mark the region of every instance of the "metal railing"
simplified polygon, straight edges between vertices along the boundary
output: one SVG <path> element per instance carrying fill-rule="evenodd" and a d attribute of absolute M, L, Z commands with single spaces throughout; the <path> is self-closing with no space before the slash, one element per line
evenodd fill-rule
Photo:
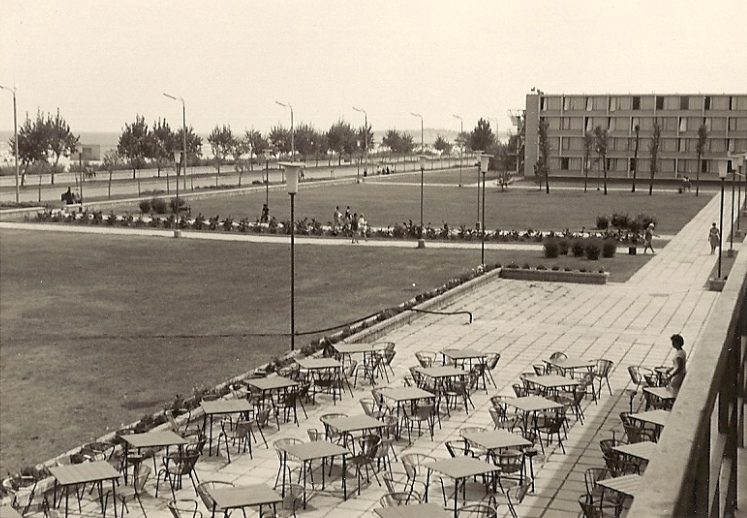
<path fill-rule="evenodd" d="M 741 254 L 737 258 L 724 288 L 707 323 L 697 350 L 688 361 L 688 371 L 659 442 L 655 456 L 651 459 L 643 477 L 640 491 L 635 496 L 627 518 L 733 517 L 737 499 L 737 487 L 743 491 L 747 484 L 737 480 L 737 450 L 744 447 L 744 400 L 747 390 L 745 376 L 747 369 L 747 254 Z"/>

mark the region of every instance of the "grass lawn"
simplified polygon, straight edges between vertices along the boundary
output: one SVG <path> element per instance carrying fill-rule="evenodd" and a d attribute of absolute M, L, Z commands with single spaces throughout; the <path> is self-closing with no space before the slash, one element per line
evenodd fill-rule
<path fill-rule="evenodd" d="M 653 197 L 643 193 L 612 191 L 606 197 L 595 190 L 585 194 L 580 190 L 555 190 L 548 195 L 541 191 L 513 188 L 505 193 L 495 188 L 487 190 L 486 221 L 489 229 L 522 230 L 530 229 L 550 231 L 594 229 L 598 215 L 620 212 L 635 216 L 640 213 L 656 215 L 659 222 L 655 232 L 662 234 L 675 234 L 711 199 L 711 195 L 699 197 L 657 192 Z M 420 186 L 377 181 L 364 183 L 329 186 L 302 183 L 296 199 L 296 219 L 313 218 L 325 223 L 331 223 L 335 206 L 339 206 L 342 213 L 348 205 L 353 212 L 362 212 L 371 226 L 386 227 L 411 220 L 417 223 L 420 218 Z M 424 189 L 424 221 L 440 228 L 446 221 L 453 229 L 462 224 L 472 228 L 477 218 L 477 189 L 468 187 L 426 185 Z M 189 201 L 194 216 L 201 212 L 206 218 L 218 215 L 222 218 L 230 215 L 236 220 L 246 217 L 252 220 L 258 220 L 266 193 L 258 192 L 239 196 L 225 196 Z M 289 195 L 283 190 L 276 190 L 269 193 L 270 214 L 281 220 L 289 220 Z M 128 209 L 133 212 L 140 211 L 135 205 Z M 453 172 L 437 174 L 459 175 Z"/>
<path fill-rule="evenodd" d="M 0 416 L 0 472 L 12 471 L 47 459 L 164 406 L 178 393 L 188 394 L 195 384 L 210 386 L 248 370 L 286 351 L 289 343 L 289 265 L 288 246 L 282 245 L 89 235 L 2 231 L 0 286 Z M 396 305 L 471 268 L 479 262 L 479 250 L 408 249 L 298 245 L 296 251 L 296 329 L 302 332 L 338 325 Z M 554 260 L 543 260 L 541 252 L 486 251 L 488 263 L 545 264 L 612 271 L 611 280 L 624 280 L 649 258 L 642 256 L 619 256 L 594 262 L 570 257 Z M 299 347 L 313 337 L 297 338 Z"/>

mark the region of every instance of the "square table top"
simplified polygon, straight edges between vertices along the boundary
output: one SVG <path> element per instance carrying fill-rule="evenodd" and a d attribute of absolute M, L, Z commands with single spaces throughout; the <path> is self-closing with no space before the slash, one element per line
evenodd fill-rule
<path fill-rule="evenodd" d="M 546 388 L 574 387 L 580 384 L 578 380 L 555 374 L 549 374 L 551 375 L 534 376 L 526 379 L 531 383 Z"/>
<path fill-rule="evenodd" d="M 97 461 L 95 462 L 86 462 L 78 464 L 55 466 L 49 468 L 50 473 L 54 476 L 58 483 L 63 486 L 117 479 L 121 474 L 116 470 L 106 461 Z"/>
<path fill-rule="evenodd" d="M 445 510 L 438 504 L 430 503 L 415 503 L 399 506 L 387 507 L 374 509 L 374 512 L 381 518 L 452 518 L 452 513 Z"/>
<path fill-rule="evenodd" d="M 123 440 L 127 442 L 131 446 L 137 448 L 142 448 L 161 447 L 175 445 L 183 445 L 188 443 L 188 441 L 171 430 L 163 431 L 152 431 L 144 433 L 130 434 L 121 436 Z"/>
<path fill-rule="evenodd" d="M 358 415 L 343 417 L 339 417 L 323 421 L 327 425 L 341 433 L 347 433 L 357 431 L 372 429 L 378 429 L 386 426 L 384 423 L 370 416 L 364 414 L 362 415 Z"/>
<path fill-rule="evenodd" d="M 21 514 L 15 509 L 9 505 L 2 505 L 0 508 L 0 518 L 23 518 Z"/>
<path fill-rule="evenodd" d="M 548 359 L 542 360 L 546 363 L 550 365 L 558 368 L 562 370 L 568 369 L 585 368 L 590 368 L 595 366 L 595 361 L 586 360 L 579 358 L 569 357 L 564 359 Z"/>
<path fill-rule="evenodd" d="M 401 402 L 422 399 L 435 398 L 434 394 L 418 387 L 399 387 L 393 389 L 383 390 L 379 392 L 380 395 L 393 401 L 397 402 Z"/>
<path fill-rule="evenodd" d="M 524 397 L 508 399 L 504 401 L 507 404 L 525 412 L 532 412 L 555 409 L 562 408 L 562 404 L 540 396 L 528 396 Z"/>
<path fill-rule="evenodd" d="M 272 376 L 264 378 L 259 378 L 246 380 L 247 384 L 263 391 L 267 391 L 290 387 L 299 385 L 297 381 L 281 376 Z"/>
<path fill-rule="evenodd" d="M 621 453 L 639 458 L 644 460 L 649 461 L 657 449 L 657 443 L 649 441 L 643 441 L 638 443 L 626 444 L 620 444 L 612 448 L 614 450 Z"/>
<path fill-rule="evenodd" d="M 632 474 L 618 477 L 602 479 L 597 481 L 598 484 L 608 489 L 631 496 L 635 496 L 635 494 L 642 486 L 642 477 L 637 474 Z"/>
<path fill-rule="evenodd" d="M 341 368 L 341 363 L 337 360 L 333 358 L 303 358 L 301 359 L 297 359 L 295 360 L 301 367 L 309 370 L 322 369 Z"/>
<path fill-rule="evenodd" d="M 434 462 L 428 464 L 424 464 L 424 467 L 441 473 L 453 479 L 458 479 L 500 471 L 500 467 L 472 457 L 464 456 L 459 456 L 453 458 L 445 459 Z"/>
<path fill-rule="evenodd" d="M 662 400 L 672 400 L 676 399 L 677 393 L 673 390 L 667 387 L 643 387 L 644 392 L 648 393 Z"/>
<path fill-rule="evenodd" d="M 371 343 L 342 343 L 334 344 L 333 347 L 341 354 L 369 353 L 371 352 L 385 350 L 387 345 L 385 342 L 373 342 Z"/>
<path fill-rule="evenodd" d="M 241 486 L 234 487 L 208 488 L 207 492 L 214 501 L 217 507 L 224 509 L 233 509 L 245 507 L 279 503 L 283 501 L 283 497 L 276 491 L 264 484 Z"/>
<path fill-rule="evenodd" d="M 205 414 L 209 415 L 216 414 L 226 414 L 244 412 L 248 412 L 253 410 L 252 404 L 247 399 L 220 399 L 212 401 L 204 401 L 200 404 Z"/>
<path fill-rule="evenodd" d="M 669 416 L 671 412 L 663 410 L 654 410 L 650 411 L 643 412 L 639 413 L 631 414 L 630 413 L 629 418 L 645 422 L 649 422 L 659 426 L 665 426 Z"/>
<path fill-rule="evenodd" d="M 438 367 L 430 367 L 428 368 L 418 367 L 417 370 L 424 375 L 429 377 L 436 378 L 440 378 L 460 376 L 464 376 L 468 374 L 465 370 L 458 368 L 450 366 L 440 366 Z"/>
<path fill-rule="evenodd" d="M 454 360 L 461 360 L 478 358 L 482 358 L 486 357 L 489 353 L 474 350 L 466 349 L 445 349 L 441 351 L 441 354 Z"/>
<path fill-rule="evenodd" d="M 337 444 L 328 441 L 320 440 L 319 441 L 305 442 L 288 446 L 284 448 L 287 453 L 303 461 L 308 461 L 341 455 L 344 456 L 350 454 L 349 450 Z"/>
<path fill-rule="evenodd" d="M 530 446 L 532 443 L 519 435 L 502 429 L 490 430 L 482 432 L 467 432 L 463 434 L 463 437 L 472 443 L 489 451 L 504 448 Z"/>

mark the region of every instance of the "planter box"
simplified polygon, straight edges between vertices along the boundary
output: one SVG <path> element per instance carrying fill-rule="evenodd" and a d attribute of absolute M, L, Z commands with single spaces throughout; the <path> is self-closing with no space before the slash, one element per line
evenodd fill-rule
<path fill-rule="evenodd" d="M 723 279 L 712 278 L 710 279 L 709 280 L 709 290 L 711 291 L 715 291 L 719 292 L 723 291 L 724 286 L 726 283 L 726 279 L 722 278 Z"/>
<path fill-rule="evenodd" d="M 506 279 L 533 281 L 560 282 L 567 282 L 587 284 L 606 284 L 609 273 L 570 271 L 561 271 L 514 268 L 502 268 L 500 272 L 500 277 Z"/>

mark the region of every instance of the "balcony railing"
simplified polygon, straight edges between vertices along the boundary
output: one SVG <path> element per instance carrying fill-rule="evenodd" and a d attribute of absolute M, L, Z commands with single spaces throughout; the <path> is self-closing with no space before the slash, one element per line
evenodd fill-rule
<path fill-rule="evenodd" d="M 688 361 L 688 371 L 659 442 L 656 455 L 652 458 L 643 476 L 642 490 L 635 497 L 627 518 L 733 517 L 739 486 L 743 492 L 747 484 L 737 480 L 737 448 L 744 448 L 744 398 L 747 391 L 745 376 L 747 363 L 747 253 L 738 256 L 723 290 L 702 333 L 697 349 Z"/>

